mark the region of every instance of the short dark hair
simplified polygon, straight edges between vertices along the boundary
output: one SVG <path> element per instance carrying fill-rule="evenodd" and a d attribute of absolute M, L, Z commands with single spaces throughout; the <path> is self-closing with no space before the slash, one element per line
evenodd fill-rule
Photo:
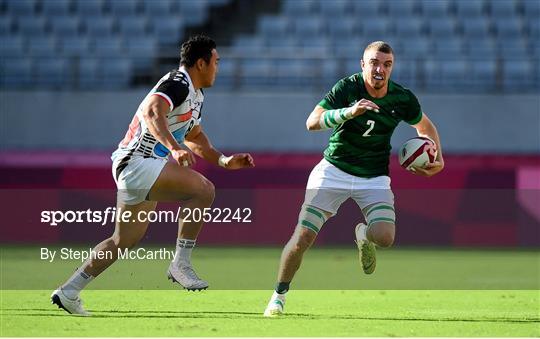
<path fill-rule="evenodd" d="M 216 43 L 212 39 L 205 35 L 199 34 L 200 35 L 191 36 L 188 40 L 183 43 L 181 47 L 180 64 L 185 66 L 190 67 L 194 66 L 198 59 L 203 58 L 207 64 L 209 63 L 212 56 L 212 50 L 216 48 Z"/>
<path fill-rule="evenodd" d="M 371 43 L 365 48 L 364 53 L 369 50 L 371 49 L 375 49 L 376 51 L 388 54 L 394 54 L 392 47 L 386 42 L 382 41 L 375 41 Z"/>

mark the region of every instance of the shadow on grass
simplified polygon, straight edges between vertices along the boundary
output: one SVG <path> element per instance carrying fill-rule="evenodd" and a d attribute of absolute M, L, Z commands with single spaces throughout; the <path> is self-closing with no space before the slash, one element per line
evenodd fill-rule
<path fill-rule="evenodd" d="M 163 319 L 174 318 L 213 319 L 262 319 L 262 312 L 211 311 L 170 311 L 140 310 L 120 311 L 122 310 L 89 310 L 93 315 L 87 319 L 102 318 L 146 318 L 150 319 L 163 318 Z M 540 322 L 540 318 L 470 318 L 448 317 L 444 318 L 412 317 L 377 317 L 350 315 L 329 315 L 298 313 L 289 313 L 281 317 L 273 318 L 273 320 L 287 320 L 298 319 L 321 320 L 368 320 L 391 321 L 412 321 L 435 322 L 454 322 L 503 323 L 536 323 Z M 19 309 L 9 308 L 11 309 L 2 309 L 3 316 L 7 316 L 11 315 L 33 317 L 57 317 L 70 316 L 64 312 L 43 308 Z"/>

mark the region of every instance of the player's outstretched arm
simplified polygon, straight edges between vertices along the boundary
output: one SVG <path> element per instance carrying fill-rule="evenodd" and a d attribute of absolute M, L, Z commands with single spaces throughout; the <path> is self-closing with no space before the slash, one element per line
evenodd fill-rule
<path fill-rule="evenodd" d="M 437 156 L 434 162 L 428 164 L 423 168 L 415 168 L 414 173 L 423 176 L 430 177 L 438 173 L 443 170 L 444 166 L 444 161 L 442 153 L 442 148 L 439 136 L 436 128 L 432 121 L 428 117 L 424 112 L 420 121 L 420 122 L 413 126 L 416 130 L 419 136 L 427 137 L 434 141 L 437 148 Z"/>
<path fill-rule="evenodd" d="M 178 143 L 168 128 L 167 115 L 170 109 L 169 104 L 162 98 L 156 95 L 152 95 L 148 99 L 143 108 L 143 116 L 150 132 L 161 144 L 171 151 L 171 156 L 182 166 L 189 166 L 195 163 L 195 159 L 192 153 L 182 148 Z"/>
<path fill-rule="evenodd" d="M 218 165 L 227 169 L 236 169 L 254 167 L 254 161 L 250 154 L 246 153 L 236 154 L 229 156 L 224 155 L 213 147 L 209 139 L 202 129 L 201 125 L 197 125 L 186 135 L 185 142 L 186 146 L 192 150 L 196 154 L 207 161 L 214 164 Z"/>
<path fill-rule="evenodd" d="M 333 128 L 347 121 L 365 113 L 368 110 L 372 110 L 378 113 L 380 108 L 374 103 L 366 99 L 362 99 L 350 107 L 335 109 L 330 109 L 328 110 L 321 106 L 317 105 L 309 116 L 306 122 L 306 127 L 309 131 L 318 130 L 324 130 Z"/>

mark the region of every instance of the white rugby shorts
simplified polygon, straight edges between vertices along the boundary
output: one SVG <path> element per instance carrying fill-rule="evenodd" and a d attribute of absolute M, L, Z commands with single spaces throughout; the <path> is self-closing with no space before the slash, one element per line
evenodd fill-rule
<path fill-rule="evenodd" d="M 145 201 L 150 190 L 159 176 L 167 161 L 166 159 L 155 158 L 149 157 L 145 158 L 141 156 L 131 156 L 127 161 L 125 156 L 113 156 L 112 174 L 118 189 L 117 200 L 131 206 Z"/>
<path fill-rule="evenodd" d="M 349 198 L 352 198 L 362 210 L 366 207 L 375 203 L 379 203 L 383 202 L 392 206 L 394 205 L 394 196 L 390 186 L 391 180 L 389 176 L 381 176 L 370 178 L 363 178 L 349 174 L 341 170 L 323 158 L 313 169 L 309 177 L 307 185 L 304 204 L 313 206 L 325 211 L 330 212 L 334 216 L 342 203 Z"/>

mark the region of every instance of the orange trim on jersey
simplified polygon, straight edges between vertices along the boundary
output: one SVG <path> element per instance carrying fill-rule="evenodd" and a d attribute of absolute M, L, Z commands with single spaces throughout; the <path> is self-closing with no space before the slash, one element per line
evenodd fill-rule
<path fill-rule="evenodd" d="M 157 92 L 152 94 L 152 95 L 156 95 L 162 98 L 166 101 L 169 106 L 171 112 L 173 109 L 173 104 L 171 100 L 167 96 L 162 93 Z"/>
<path fill-rule="evenodd" d="M 192 115 L 192 110 L 191 110 L 187 112 L 178 116 L 177 115 L 176 121 L 179 122 L 184 122 L 190 119 L 191 119 Z"/>

